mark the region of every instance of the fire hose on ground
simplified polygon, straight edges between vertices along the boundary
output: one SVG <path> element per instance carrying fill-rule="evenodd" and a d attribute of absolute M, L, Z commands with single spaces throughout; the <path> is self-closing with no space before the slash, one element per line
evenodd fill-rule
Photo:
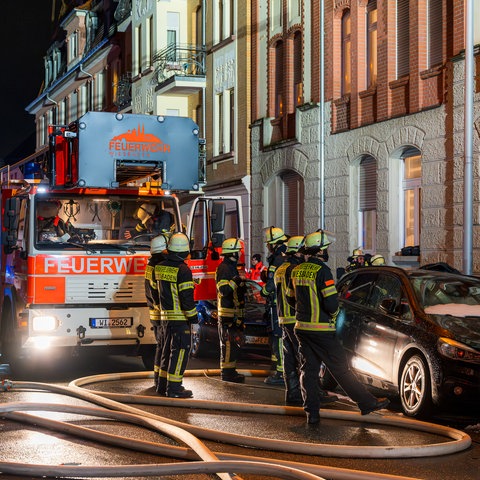
<path fill-rule="evenodd" d="M 412 480 L 412 478 L 252 456 L 212 452 L 200 439 L 263 450 L 329 457 L 362 458 L 408 458 L 446 455 L 470 448 L 471 440 L 468 434 L 448 427 L 401 417 L 372 414 L 363 416 L 356 412 L 321 409 L 321 418 L 365 422 L 381 425 L 412 429 L 447 438 L 447 442 L 422 445 L 357 446 L 321 444 L 248 436 L 195 426 L 157 415 L 125 404 L 139 404 L 279 415 L 304 415 L 303 409 L 297 407 L 190 399 L 177 399 L 165 397 L 134 395 L 88 391 L 85 386 L 95 383 L 153 378 L 153 373 L 147 372 L 114 374 L 96 375 L 78 379 L 70 383 L 68 387 L 32 382 L 11 382 L 11 390 L 39 390 L 74 397 L 101 407 L 72 406 L 44 403 L 10 403 L 0 404 L 0 413 L 5 418 L 32 424 L 131 450 L 185 460 L 181 463 L 111 466 L 34 465 L 8 462 L 0 462 L 0 472 L 42 477 L 128 477 L 215 473 L 222 479 L 239 479 L 238 474 L 251 473 L 288 479 L 320 479 L 324 477 L 341 480 Z M 141 426 L 161 433 L 188 447 L 170 445 L 131 439 L 25 413 L 27 411 L 53 411 L 108 418 Z M 184 376 L 217 376 L 221 371 L 211 370 L 188 370 Z M 247 376 L 265 376 L 268 372 L 261 370 L 240 371 Z"/>

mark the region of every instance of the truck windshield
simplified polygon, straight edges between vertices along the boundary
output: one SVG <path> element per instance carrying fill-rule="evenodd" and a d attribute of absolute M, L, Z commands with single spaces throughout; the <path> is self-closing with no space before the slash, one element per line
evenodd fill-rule
<path fill-rule="evenodd" d="M 159 234 L 176 230 L 176 205 L 173 197 L 141 197 L 73 195 L 66 194 L 56 196 L 42 197 L 38 195 L 35 200 L 35 248 L 42 250 L 73 249 L 100 246 L 104 249 L 110 247 L 120 252 L 119 246 L 132 247 L 136 250 L 149 250 L 151 239 Z"/>

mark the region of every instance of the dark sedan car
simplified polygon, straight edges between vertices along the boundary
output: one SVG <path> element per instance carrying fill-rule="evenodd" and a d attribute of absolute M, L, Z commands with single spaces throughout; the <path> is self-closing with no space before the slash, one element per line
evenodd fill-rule
<path fill-rule="evenodd" d="M 245 316 L 245 343 L 241 350 L 248 351 L 256 351 L 263 354 L 270 354 L 269 337 L 270 320 L 266 314 L 266 303 L 265 298 L 261 296 L 260 292 L 261 288 L 259 284 L 253 281 L 246 281 Z M 192 337 L 191 350 L 190 354 L 194 357 L 202 357 L 210 353 L 219 351 L 218 316 L 216 302 L 204 301 L 199 301 L 197 305 L 198 319 L 198 324 L 192 325 Z"/>
<path fill-rule="evenodd" d="M 363 383 L 399 396 L 404 414 L 414 417 L 430 415 L 435 408 L 454 405 L 465 407 L 472 406 L 477 409 L 480 396 L 480 278 L 426 270 L 406 270 L 397 267 L 381 266 L 360 268 L 343 276 L 337 285 L 341 310 L 337 319 L 337 334 L 345 349 L 352 368 Z M 325 387 L 332 388 L 333 380 L 326 369 L 322 369 L 322 381 Z"/>

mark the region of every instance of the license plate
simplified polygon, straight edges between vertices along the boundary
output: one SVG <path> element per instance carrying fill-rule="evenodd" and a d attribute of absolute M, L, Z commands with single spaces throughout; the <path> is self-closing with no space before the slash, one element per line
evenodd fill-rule
<path fill-rule="evenodd" d="M 122 328 L 131 327 L 133 324 L 133 317 L 116 317 L 112 318 L 89 318 L 89 324 L 91 328 Z"/>
<path fill-rule="evenodd" d="M 245 336 L 245 343 L 250 344 L 262 345 L 266 345 L 270 342 L 269 341 L 268 337 L 261 337 L 249 336 Z"/>

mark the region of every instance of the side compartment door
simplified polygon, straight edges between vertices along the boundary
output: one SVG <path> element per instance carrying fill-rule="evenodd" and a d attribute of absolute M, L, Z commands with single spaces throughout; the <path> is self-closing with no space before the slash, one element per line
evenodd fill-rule
<path fill-rule="evenodd" d="M 224 240 L 231 237 L 244 238 L 241 197 L 206 197 L 202 196 L 195 199 L 190 210 L 187 223 L 187 234 L 190 239 L 191 258 L 188 263 L 192 271 L 195 284 L 195 300 L 211 300 L 216 299 L 215 272 L 220 261 L 221 247 Z M 241 258 L 239 263 L 245 263 Z"/>

